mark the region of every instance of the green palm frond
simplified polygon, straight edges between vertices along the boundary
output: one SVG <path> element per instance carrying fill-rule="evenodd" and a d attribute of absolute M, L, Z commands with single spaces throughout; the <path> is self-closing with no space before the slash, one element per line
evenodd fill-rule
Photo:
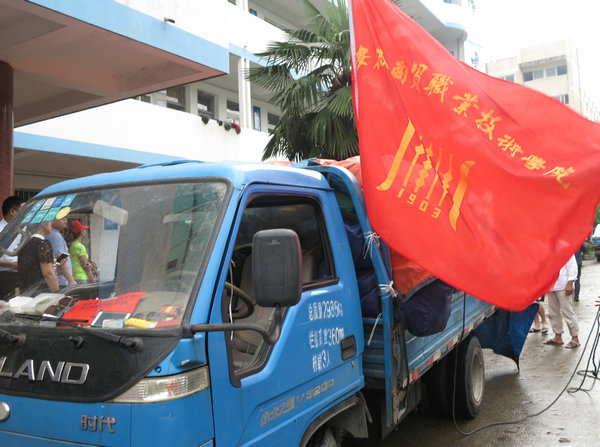
<path fill-rule="evenodd" d="M 279 91 L 284 89 L 294 80 L 290 72 L 286 67 L 279 65 L 271 65 L 264 67 L 260 66 L 251 68 L 246 75 L 247 79 L 259 86 L 271 91 Z"/>
<path fill-rule="evenodd" d="M 325 98 L 325 106 L 333 115 L 345 118 L 353 118 L 354 114 L 352 98 L 352 91 L 350 86 L 346 86 L 336 90 L 330 95 Z"/>
<path fill-rule="evenodd" d="M 292 161 L 312 157 L 341 159 L 358 154 L 358 143 L 352 103 L 349 16 L 345 0 L 327 0 L 320 10 L 308 0 L 303 0 L 307 19 L 307 29 L 286 30 L 289 38 L 286 42 L 272 42 L 264 53 L 257 54 L 267 66 L 251 68 L 246 75 L 247 79 L 273 93 L 271 101 L 281 109 L 281 116 L 263 153 L 263 159 L 278 156 L 284 156 Z"/>
<path fill-rule="evenodd" d="M 306 110 L 310 110 L 318 104 L 322 95 L 322 88 L 319 82 L 312 77 L 305 76 L 287 85 L 272 97 L 273 102 L 279 106 L 283 113 L 288 113 L 293 116 Z"/>
<path fill-rule="evenodd" d="M 322 109 L 315 117 L 313 121 L 312 132 L 312 139 L 315 146 L 321 146 L 327 149 L 327 154 L 321 155 L 323 158 L 344 159 L 358 154 L 358 140 L 355 128 L 354 116 L 347 118 L 341 118 L 332 113 L 329 109 Z"/>
<path fill-rule="evenodd" d="M 301 72 L 311 65 L 315 56 L 322 52 L 323 44 L 318 42 L 309 42 L 303 41 L 291 40 L 286 42 L 277 42 L 269 44 L 266 51 L 262 53 L 257 53 L 257 56 L 267 65 L 279 65 L 284 66 L 290 70 Z"/>
<path fill-rule="evenodd" d="M 310 137 L 310 127 L 314 114 L 307 114 L 303 115 L 297 115 L 295 119 L 281 120 L 274 129 L 271 137 L 263 153 L 263 160 L 276 156 L 283 156 L 290 160 L 299 160 L 309 158 L 312 151 L 312 143 Z"/>

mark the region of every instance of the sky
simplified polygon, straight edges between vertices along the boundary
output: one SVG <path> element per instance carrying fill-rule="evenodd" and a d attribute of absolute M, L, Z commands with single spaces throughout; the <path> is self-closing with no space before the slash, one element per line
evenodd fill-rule
<path fill-rule="evenodd" d="M 591 93 L 600 101 L 600 82 L 595 80 L 600 78 L 600 27 L 598 23 L 600 16 L 600 0 L 476 0 L 476 13 L 473 31 L 475 40 L 486 48 L 486 52 L 494 59 L 516 55 L 519 48 L 561 40 L 570 37 L 576 42 L 579 50 L 581 73 L 587 86 L 592 89 Z"/>
<path fill-rule="evenodd" d="M 556 40 L 560 40 L 570 34 L 579 40 L 598 45 L 598 18 L 600 14 L 600 1 L 596 0 L 476 0 L 477 9 L 476 16 L 476 29 L 480 36 L 480 40 L 494 52 L 501 53 L 506 50 Z"/>

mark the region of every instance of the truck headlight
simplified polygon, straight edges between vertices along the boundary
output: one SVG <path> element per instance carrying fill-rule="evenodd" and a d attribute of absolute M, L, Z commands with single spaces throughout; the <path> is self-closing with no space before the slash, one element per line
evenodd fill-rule
<path fill-rule="evenodd" d="M 208 388 L 209 382 L 208 367 L 204 366 L 195 370 L 175 375 L 165 377 L 145 378 L 141 380 L 131 388 L 109 402 L 117 403 L 149 403 L 173 400 L 181 398 L 203 390 Z"/>

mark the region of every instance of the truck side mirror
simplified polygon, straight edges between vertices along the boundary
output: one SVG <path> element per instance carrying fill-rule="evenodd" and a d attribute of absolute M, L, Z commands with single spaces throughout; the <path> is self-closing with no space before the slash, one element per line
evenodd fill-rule
<path fill-rule="evenodd" d="M 298 236 L 295 231 L 287 229 L 271 229 L 257 232 L 253 237 L 252 250 L 252 276 L 254 296 L 257 304 L 264 307 L 293 306 L 300 301 L 302 282 L 302 255 Z"/>

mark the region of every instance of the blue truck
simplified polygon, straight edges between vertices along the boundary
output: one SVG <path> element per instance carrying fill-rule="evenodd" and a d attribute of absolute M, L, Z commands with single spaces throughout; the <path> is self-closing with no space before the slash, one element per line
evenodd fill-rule
<path fill-rule="evenodd" d="M 0 446 L 65 446 L 69 445 L 146 446 L 152 445 L 211 446 L 259 445 L 340 446 L 345 438 L 381 440 L 427 397 L 433 407 L 472 419 L 479 412 L 484 392 L 484 357 L 474 329 L 495 312 L 495 307 L 456 290 L 451 297 L 451 312 L 445 330 L 429 336 L 414 336 L 394 315 L 398 299 L 392 286 L 386 244 L 372 244 L 367 252 L 379 284 L 380 315 L 367 316 L 362 312 L 357 277 L 340 204 L 344 197 L 364 234 L 372 234 L 361 190 L 353 175 L 343 168 L 306 163 L 291 167 L 260 163 L 208 163 L 182 160 L 71 180 L 48 187 L 26 205 L 0 235 L 1 253 L 23 255 L 25 248 L 57 219 L 78 220 L 86 229 L 87 258 L 99 269 L 97 281 L 81 281 L 55 291 L 43 277 L 36 283 L 22 284 L 0 307 Z"/>

